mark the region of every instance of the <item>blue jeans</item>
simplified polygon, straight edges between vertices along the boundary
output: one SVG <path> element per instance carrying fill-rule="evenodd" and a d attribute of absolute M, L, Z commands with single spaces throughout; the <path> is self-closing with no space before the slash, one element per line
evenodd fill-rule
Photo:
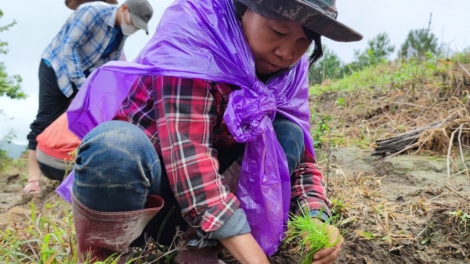
<path fill-rule="evenodd" d="M 142 130 L 133 124 L 121 121 L 110 121 L 99 125 L 84 137 L 77 154 L 73 187 L 73 193 L 80 202 L 91 209 L 103 212 L 114 212 L 138 210 L 143 208 L 148 194 L 160 195 L 165 201 L 165 206 L 151 221 L 144 232 L 153 235 L 157 234 L 166 216 L 170 217 L 166 222 L 172 226 L 164 226 L 159 242 L 163 244 L 170 244 L 177 226 L 184 230 L 187 225 L 180 213 L 180 209 L 170 188 L 166 173 L 158 155 L 149 139 Z M 304 142 L 302 128 L 279 115 L 273 123 L 277 137 L 286 154 L 291 175 L 300 162 L 304 149 Z M 219 151 L 220 174 L 243 154 L 244 145 L 238 144 L 232 148 Z M 133 245 L 139 245 L 144 241 L 142 236 Z"/>

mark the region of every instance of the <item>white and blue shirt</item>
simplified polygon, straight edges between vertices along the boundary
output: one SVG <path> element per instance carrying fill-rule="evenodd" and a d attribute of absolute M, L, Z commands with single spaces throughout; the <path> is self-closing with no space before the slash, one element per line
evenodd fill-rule
<path fill-rule="evenodd" d="M 42 59 L 53 68 L 56 74 L 59 87 L 66 97 L 70 97 L 73 93 L 72 82 L 79 88 L 85 82 L 86 78 L 85 71 L 91 72 L 107 62 L 113 60 L 118 60 L 127 37 L 123 35 L 119 27 L 115 27 L 116 16 L 118 9 L 117 5 L 112 5 L 101 2 L 84 3 L 68 18 L 65 24 L 57 35 L 46 49 L 42 55 Z"/>

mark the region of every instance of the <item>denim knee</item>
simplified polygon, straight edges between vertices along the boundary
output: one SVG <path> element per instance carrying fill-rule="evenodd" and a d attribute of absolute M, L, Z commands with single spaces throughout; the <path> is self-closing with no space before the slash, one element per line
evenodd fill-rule
<path fill-rule="evenodd" d="M 148 194 L 160 194 L 161 167 L 158 155 L 149 139 L 141 129 L 131 123 L 120 121 L 110 121 L 99 125 L 85 136 L 78 150 L 76 161 L 73 188 L 74 195 L 85 205 L 97 211 L 131 211 L 143 208 Z"/>
<path fill-rule="evenodd" d="M 292 175 L 295 169 L 300 163 L 302 155 L 305 150 L 304 135 L 302 128 L 293 122 L 282 116 L 278 115 L 273 122 L 273 126 L 278 140 L 285 153 L 288 162 L 288 166 L 290 175 Z"/>

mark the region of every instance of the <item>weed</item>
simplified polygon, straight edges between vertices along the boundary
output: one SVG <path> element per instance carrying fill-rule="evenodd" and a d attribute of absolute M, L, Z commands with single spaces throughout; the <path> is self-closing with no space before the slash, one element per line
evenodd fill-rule
<path fill-rule="evenodd" d="M 455 219 L 460 220 L 460 223 L 466 225 L 468 220 L 470 220 L 470 215 L 466 213 L 461 210 L 457 210 L 459 211 L 448 212 L 448 215 L 453 216 Z"/>
<path fill-rule="evenodd" d="M 312 131 L 312 135 L 314 142 L 314 146 L 317 147 L 321 147 L 322 145 L 325 141 L 325 137 L 327 137 L 327 134 L 330 129 L 328 122 L 332 120 L 332 117 L 328 115 L 322 115 L 318 118 L 321 120 L 317 123 L 316 124 L 316 128 Z M 315 121 L 316 117 L 314 114 L 313 118 Z"/>
<path fill-rule="evenodd" d="M 8 156 L 6 151 L 0 149 L 0 172 L 2 172 L 6 171 L 9 167 L 12 161 L 12 159 Z"/>
<path fill-rule="evenodd" d="M 458 210 L 456 211 L 448 212 L 447 214 L 452 217 L 451 218 L 450 221 L 456 224 L 460 234 L 466 234 L 468 229 L 470 226 L 470 216 L 469 214 L 464 212 L 462 210 Z"/>
<path fill-rule="evenodd" d="M 0 231 L 0 263 L 9 263 L 13 261 L 22 263 L 26 262 L 33 263 L 76 263 L 76 258 L 73 249 L 76 245 L 71 241 L 75 241 L 73 229 L 72 213 L 70 212 L 54 216 L 42 216 L 38 211 L 36 207 L 31 202 L 29 212 L 18 215 L 12 216 L 12 222 L 4 231 Z"/>

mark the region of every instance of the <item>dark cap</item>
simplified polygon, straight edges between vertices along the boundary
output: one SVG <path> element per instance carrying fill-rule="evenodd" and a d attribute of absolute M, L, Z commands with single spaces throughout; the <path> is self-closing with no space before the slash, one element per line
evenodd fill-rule
<path fill-rule="evenodd" d="M 246 5 L 248 8 L 261 15 L 271 19 L 287 19 L 299 22 L 303 26 L 321 35 L 336 41 L 343 42 L 349 42 L 362 40 L 363 36 L 355 30 L 336 20 L 338 15 L 338 12 L 336 6 L 336 0 L 234 0 Z"/>
<path fill-rule="evenodd" d="M 128 0 L 124 3 L 127 5 L 131 18 L 133 24 L 138 28 L 144 30 L 148 35 L 148 23 L 151 18 L 152 18 L 153 14 L 153 9 L 149 2 L 146 0 Z"/>

